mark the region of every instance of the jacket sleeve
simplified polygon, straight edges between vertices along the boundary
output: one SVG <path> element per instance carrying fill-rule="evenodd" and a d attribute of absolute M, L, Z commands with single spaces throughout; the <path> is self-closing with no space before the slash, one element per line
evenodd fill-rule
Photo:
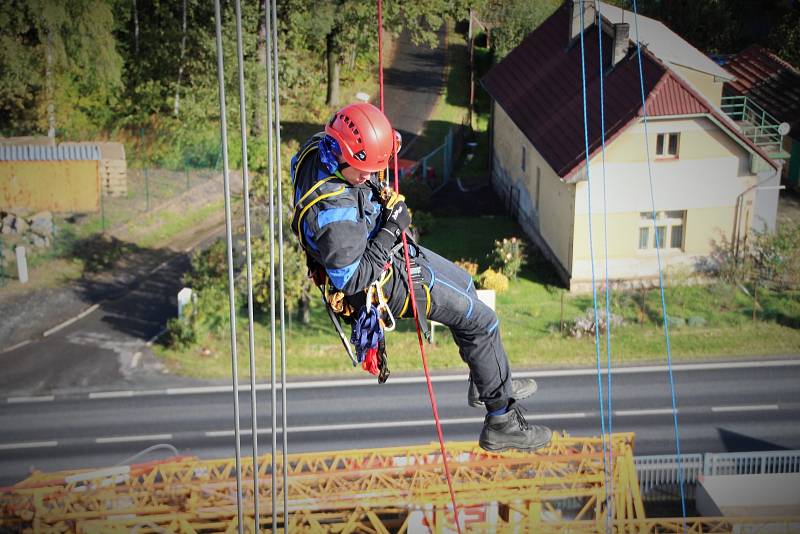
<path fill-rule="evenodd" d="M 380 276 L 386 263 L 390 256 L 392 244 L 382 235 L 388 232 L 378 231 L 376 238 L 370 240 L 368 222 L 359 208 L 358 190 L 349 190 L 344 194 L 319 203 L 314 209 L 315 213 L 311 223 L 315 243 L 324 266 L 333 285 L 349 296 L 366 288 Z"/>

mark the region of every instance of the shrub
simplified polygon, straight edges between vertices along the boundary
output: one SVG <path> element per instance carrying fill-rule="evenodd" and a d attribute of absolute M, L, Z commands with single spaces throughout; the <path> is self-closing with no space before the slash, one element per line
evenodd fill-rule
<path fill-rule="evenodd" d="M 465 259 L 462 259 L 455 261 L 455 264 L 465 270 L 469 275 L 473 277 L 477 275 L 478 264 L 469 260 Z"/>
<path fill-rule="evenodd" d="M 167 331 L 166 342 L 167 346 L 179 349 L 184 349 L 194 344 L 197 339 L 197 332 L 192 319 L 175 317 L 168 320 L 167 325 Z"/>
<path fill-rule="evenodd" d="M 435 217 L 426 211 L 417 211 L 413 213 L 412 227 L 415 228 L 419 236 L 422 236 L 430 233 L 435 223 Z"/>
<path fill-rule="evenodd" d="M 526 258 L 525 251 L 525 246 L 521 239 L 514 237 L 495 241 L 493 251 L 491 255 L 492 265 L 508 278 L 515 280 Z"/>
<path fill-rule="evenodd" d="M 495 290 L 498 294 L 507 291 L 509 286 L 509 279 L 503 274 L 490 269 L 488 269 L 482 273 L 479 278 L 479 287 L 482 289 L 490 289 Z"/>

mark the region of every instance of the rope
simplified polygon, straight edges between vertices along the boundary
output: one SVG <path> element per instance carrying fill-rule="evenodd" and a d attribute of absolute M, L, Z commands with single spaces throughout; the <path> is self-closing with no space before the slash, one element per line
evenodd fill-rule
<path fill-rule="evenodd" d="M 284 527 L 284 532 L 288 533 L 289 529 L 288 514 L 289 507 L 288 502 L 288 464 L 286 460 L 288 452 L 288 426 L 287 403 L 286 370 L 285 298 L 284 256 L 283 251 L 284 244 L 283 227 L 283 205 L 281 165 L 280 102 L 279 80 L 278 31 L 276 0 L 272 0 L 272 17 L 274 78 L 275 133 L 277 150 L 275 154 L 276 160 L 278 209 L 277 213 L 278 227 L 279 261 L 279 290 L 280 336 L 281 377 L 281 386 L 282 440 L 283 468 L 282 479 L 283 483 Z M 276 525 L 272 524 L 275 530 Z"/>
<path fill-rule="evenodd" d="M 235 442 L 235 464 L 238 530 L 239 534 L 243 534 L 243 520 L 241 458 L 241 435 L 239 423 L 238 376 L 234 282 L 233 270 L 231 200 L 227 136 L 226 108 L 224 82 L 224 72 L 220 4 L 220 0 L 214 0 L 217 64 L 220 107 L 221 140 L 223 163 L 223 178 L 228 272 L 229 310 L 230 330 L 234 428 Z"/>
<path fill-rule="evenodd" d="M 239 113 L 242 159 L 242 172 L 245 230 L 245 244 L 247 275 L 246 274 L 248 319 L 250 390 L 251 414 L 253 474 L 253 487 L 254 523 L 255 531 L 259 531 L 258 450 L 258 431 L 257 416 L 256 385 L 255 344 L 253 306 L 252 263 L 252 251 L 250 222 L 249 179 L 247 145 L 247 130 L 243 48 L 242 35 L 241 0 L 235 0 L 237 59 L 239 86 Z"/>
<path fill-rule="evenodd" d="M 273 116 L 272 103 L 273 99 L 272 74 L 272 62 L 271 47 L 273 46 L 271 30 L 272 23 L 269 9 L 265 9 L 265 38 L 268 50 L 266 59 L 267 77 L 268 167 L 269 182 L 268 187 L 269 218 L 268 227 L 270 315 L 270 389 L 271 441 L 271 492 L 272 532 L 277 532 L 277 461 L 275 453 L 277 446 L 277 405 L 276 382 L 276 349 L 275 302 L 274 259 L 275 255 L 274 246 L 275 237 L 274 182 L 275 175 L 274 171 Z"/>
<path fill-rule="evenodd" d="M 377 3 L 378 31 L 378 52 L 379 74 L 379 88 L 380 108 L 381 112 L 384 112 L 384 79 L 382 58 L 383 54 L 383 47 L 382 42 L 383 42 L 382 19 L 382 0 L 378 0 Z"/>
<path fill-rule="evenodd" d="M 595 326 L 594 330 L 599 404 L 600 410 L 602 441 L 604 472 L 606 480 L 605 495 L 607 511 L 609 507 L 610 496 L 608 489 L 609 471 L 608 473 L 605 415 L 605 411 L 603 399 L 603 388 L 601 372 L 601 352 L 600 345 L 597 294 L 593 238 L 592 207 L 592 182 L 590 168 L 588 133 L 587 93 L 584 36 L 585 29 L 584 18 L 584 0 L 580 0 L 580 22 L 581 26 L 580 39 L 583 122 L 586 172 L 587 176 L 588 199 L 589 242 L 592 282 L 593 309 Z M 610 517 L 606 515 L 607 521 Z"/>
<path fill-rule="evenodd" d="M 638 66 L 640 84 L 646 155 L 651 202 L 651 208 L 655 240 L 659 279 L 659 286 L 662 311 L 663 327 L 665 336 L 669 379 L 672 404 L 672 410 L 678 467 L 683 526 L 684 532 L 687 532 L 687 519 L 684 475 L 680 444 L 680 437 L 677 413 L 677 402 L 672 364 L 672 360 L 667 311 L 663 279 L 663 274 L 658 233 L 655 229 L 657 224 L 656 215 L 654 185 L 650 158 L 648 134 L 648 122 L 644 89 L 643 71 L 638 26 L 638 13 L 636 0 L 632 0 L 636 38 Z"/>
<path fill-rule="evenodd" d="M 609 282 L 608 243 L 607 190 L 606 167 L 606 155 L 604 81 L 602 34 L 602 23 L 600 3 L 596 2 L 599 57 L 601 132 L 601 148 L 603 183 L 603 209 L 604 231 L 605 277 L 606 346 L 607 354 L 607 384 L 606 389 L 607 403 L 607 429 L 609 438 L 608 461 L 607 493 L 613 496 L 614 472 L 613 447 L 610 440 L 613 433 L 612 379 L 612 351 L 611 338 L 612 322 L 610 302 L 611 287 Z M 607 518 L 613 517 L 614 500 L 610 498 L 607 503 Z M 610 531 L 610 522 L 606 528 Z"/>
<path fill-rule="evenodd" d="M 457 503 L 448 461 L 447 453 L 437 406 L 435 395 L 433 388 L 419 322 L 418 313 L 414 291 L 414 284 L 412 283 L 410 257 L 406 233 L 401 234 L 407 276 L 409 283 L 409 298 L 413 312 L 420 351 L 425 376 L 443 462 L 444 469 L 450 495 L 457 530 L 459 534 L 462 532 L 460 523 Z M 384 108 L 384 86 L 382 60 L 382 0 L 378 0 L 379 46 L 379 80 L 381 112 Z M 395 144 L 393 157 L 394 177 L 394 188 L 399 194 L 399 177 L 397 148 Z"/>

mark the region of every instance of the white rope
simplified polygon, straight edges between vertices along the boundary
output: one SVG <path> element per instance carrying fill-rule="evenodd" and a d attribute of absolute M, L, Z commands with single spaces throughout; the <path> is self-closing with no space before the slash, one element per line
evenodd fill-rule
<path fill-rule="evenodd" d="M 246 105 L 242 32 L 241 0 L 235 0 L 237 58 L 239 89 L 239 114 L 242 160 L 242 170 L 245 234 L 246 270 L 248 325 L 250 389 L 252 444 L 252 459 L 254 527 L 255 532 L 259 532 L 259 495 L 258 472 L 258 437 L 256 385 L 255 342 L 253 306 L 252 259 L 251 224 L 250 220 L 249 179 L 247 144 L 247 116 Z"/>
<path fill-rule="evenodd" d="M 283 505 L 284 533 L 288 533 L 288 459 L 288 421 L 286 375 L 286 346 L 285 323 L 285 286 L 283 249 L 284 245 L 283 224 L 283 211 L 281 150 L 280 117 L 279 67 L 276 0 L 272 0 L 272 17 L 274 76 L 274 94 L 275 116 L 277 184 L 278 204 L 277 218 L 278 222 L 279 259 L 279 287 L 280 339 L 281 365 L 281 384 L 282 430 L 283 480 Z"/>
<path fill-rule="evenodd" d="M 239 423 L 238 376 L 234 282 L 232 243 L 231 198 L 228 154 L 226 108 L 224 82 L 224 69 L 221 24 L 220 0 L 214 0 L 218 83 L 219 87 L 221 145 L 223 161 L 223 176 L 226 234 L 228 274 L 230 334 L 231 348 L 231 359 L 233 391 L 233 409 L 235 444 L 235 464 L 238 530 L 239 534 L 243 534 L 242 481 L 241 470 L 241 435 Z"/>

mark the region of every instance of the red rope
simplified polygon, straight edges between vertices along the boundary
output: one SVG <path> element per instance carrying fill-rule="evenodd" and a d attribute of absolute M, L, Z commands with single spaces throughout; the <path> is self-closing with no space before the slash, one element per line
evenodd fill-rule
<path fill-rule="evenodd" d="M 384 112 L 384 86 L 383 75 L 382 52 L 382 0 L 378 0 L 378 14 L 377 12 L 378 20 L 378 50 L 379 72 L 379 84 L 380 106 L 381 112 Z"/>
<path fill-rule="evenodd" d="M 457 532 L 461 534 L 458 510 L 449 463 L 436 401 L 430 374 L 421 331 L 418 319 L 418 313 L 412 280 L 409 250 L 405 231 L 402 235 L 403 248 L 410 293 L 409 297 L 414 317 L 422 362 L 438 438 L 446 477 L 452 504 Z M 382 56 L 382 0 L 378 0 L 378 38 L 379 70 L 380 110 L 384 112 L 384 86 Z M 394 173 L 394 189 L 399 193 L 399 178 L 397 145 L 395 145 L 393 157 Z"/>

